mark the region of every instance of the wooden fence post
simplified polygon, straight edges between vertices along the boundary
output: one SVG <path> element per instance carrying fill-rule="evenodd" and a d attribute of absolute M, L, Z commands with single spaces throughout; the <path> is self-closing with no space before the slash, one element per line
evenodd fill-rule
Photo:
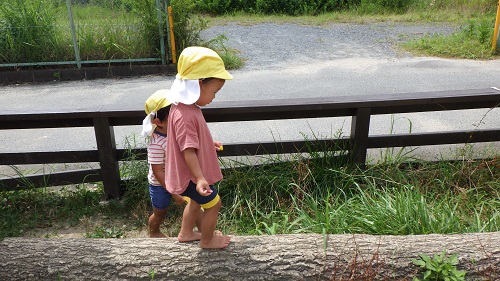
<path fill-rule="evenodd" d="M 111 126 L 108 118 L 100 118 L 93 118 L 94 126 L 101 170 L 103 180 L 104 192 L 107 194 L 108 198 L 119 198 L 122 194 L 122 190 L 120 184 L 121 179 L 119 169 L 115 139 L 113 126 Z"/>
<path fill-rule="evenodd" d="M 358 108 L 356 114 L 352 116 L 351 129 L 350 135 L 351 139 L 351 158 L 353 162 L 358 164 L 365 165 L 367 154 L 368 141 L 369 133 L 371 112 L 371 108 Z"/>

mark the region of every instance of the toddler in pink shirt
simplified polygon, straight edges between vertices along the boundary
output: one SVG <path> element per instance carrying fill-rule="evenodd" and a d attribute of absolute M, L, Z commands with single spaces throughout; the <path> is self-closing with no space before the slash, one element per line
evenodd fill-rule
<path fill-rule="evenodd" d="M 181 53 L 178 63 L 178 73 L 166 99 L 172 102 L 168 120 L 168 125 L 165 173 L 165 181 L 167 190 L 173 194 L 179 194 L 190 198 L 193 204 L 189 204 L 184 210 L 181 229 L 177 239 L 181 242 L 193 241 L 200 239 L 200 248 L 224 248 L 229 245 L 231 237 L 226 235 L 214 235 L 216 225 L 221 204 L 220 198 L 217 191 L 213 185 L 222 179 L 222 175 L 218 160 L 216 151 L 220 149 L 222 143 L 214 142 L 200 107 L 207 105 L 215 98 L 215 94 L 221 89 L 226 80 L 232 79 L 231 75 L 225 70 L 224 63 L 217 53 L 210 49 L 202 47 L 188 47 Z M 201 211 L 200 206 L 205 210 L 201 224 L 201 234 L 193 231 L 196 219 Z"/>

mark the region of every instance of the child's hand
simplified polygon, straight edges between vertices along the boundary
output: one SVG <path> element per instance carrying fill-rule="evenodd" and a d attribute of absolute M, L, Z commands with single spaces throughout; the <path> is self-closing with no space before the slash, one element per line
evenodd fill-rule
<path fill-rule="evenodd" d="M 207 181 L 203 179 L 197 181 L 196 189 L 199 194 L 203 196 L 208 196 L 213 192 L 210 187 Z"/>
<path fill-rule="evenodd" d="M 174 199 L 176 205 L 181 206 L 185 204 L 186 202 L 184 198 L 180 195 L 176 194 L 172 194 L 172 198 Z"/>
<path fill-rule="evenodd" d="M 223 146 L 221 142 L 217 141 L 214 141 L 214 144 L 216 151 L 221 151 L 223 150 Z"/>

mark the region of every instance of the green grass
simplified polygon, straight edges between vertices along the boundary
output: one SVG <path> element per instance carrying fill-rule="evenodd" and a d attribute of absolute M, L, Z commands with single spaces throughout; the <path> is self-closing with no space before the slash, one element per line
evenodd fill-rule
<path fill-rule="evenodd" d="M 325 25 L 341 22 L 346 23 L 369 24 L 375 22 L 412 23 L 429 22 L 439 22 L 463 27 L 460 32 L 449 36 L 427 36 L 407 42 L 401 47 L 417 55 L 474 59 L 491 59 L 499 57 L 491 52 L 492 34 L 497 2 L 492 0 L 463 1 L 459 0 L 437 0 L 415 1 L 402 12 L 385 7 L 369 4 L 375 1 L 362 1 L 363 4 L 345 11 L 293 16 L 238 12 L 214 17 L 193 14 L 193 3 L 189 0 L 172 1 L 174 11 L 176 43 L 178 51 L 189 45 L 204 45 L 212 47 L 209 42 L 219 40 L 218 50 L 229 69 L 241 68 L 245 63 L 238 55 L 238 50 L 228 49 L 221 46 L 220 38 L 212 38 L 204 43 L 200 36 L 200 32 L 209 25 L 218 25 L 234 22 L 250 25 L 264 22 L 304 24 L 309 25 Z M 72 5 L 82 60 L 99 60 L 159 57 L 159 37 L 156 22 L 156 14 L 152 2 L 130 1 L 129 6 L 98 5 Z M 68 19 L 66 5 L 53 6 L 49 3 L 30 0 L 7 0 L 13 5 L 3 5 L 0 12 L 0 63 L 59 61 L 70 61 L 75 59 Z"/>
<path fill-rule="evenodd" d="M 307 232 L 320 233 L 355 233 L 405 235 L 409 234 L 454 233 L 492 231 L 498 230 L 500 221 L 496 210 L 499 206 L 497 181 L 499 174 L 498 159 L 489 161 L 477 162 L 464 168 L 462 163 L 419 163 L 412 167 L 403 167 L 395 165 L 374 165 L 365 170 L 340 167 L 333 165 L 315 165 L 314 161 L 301 161 L 276 165 L 272 168 L 249 168 L 245 175 L 240 175 L 241 179 L 233 183 L 234 174 L 230 172 L 221 184 L 221 194 L 230 198 L 238 198 L 238 201 L 228 202 L 231 209 L 229 220 L 237 227 L 228 231 L 237 233 L 242 230 L 249 234 L 266 234 Z M 476 165 L 493 168 L 482 171 L 476 170 L 477 176 L 481 175 L 479 184 L 472 180 L 460 181 L 458 175 L 465 177 Z M 244 230 L 238 221 L 246 221 Z M 425 182 L 429 178 L 433 178 L 434 182 Z M 436 176 L 435 171 L 443 173 Z M 248 179 L 254 179 L 247 184 Z"/>
<path fill-rule="evenodd" d="M 492 52 L 491 45 L 493 34 L 494 18 L 490 18 L 479 21 L 475 20 L 469 20 L 461 27 L 459 31 L 448 36 L 440 35 L 427 35 L 422 38 L 409 41 L 401 45 L 403 48 L 418 55 L 435 56 L 451 58 L 474 59 L 495 59 L 499 57 L 496 53 Z"/>
<path fill-rule="evenodd" d="M 158 57 L 156 42 L 152 45 L 147 35 L 148 30 L 142 21 L 139 15 L 130 12 L 113 10 L 108 8 L 93 6 L 85 6 L 77 5 L 73 7 L 74 18 L 80 45 L 80 55 L 83 60 L 112 59 L 144 58 L 153 57 Z M 61 24 L 67 19 L 67 11 L 61 11 L 58 14 Z M 71 36 L 67 32 L 65 36 Z"/>
<path fill-rule="evenodd" d="M 160 58 L 160 38 L 154 1 L 132 1 L 132 8 L 127 9 L 122 6 L 104 5 L 85 5 L 73 4 L 72 9 L 80 55 L 82 60 L 101 60 L 143 58 Z M 54 5 L 50 2 L 43 2 L 32 0 L 7 0 L 6 4 L 0 7 L 0 63 L 71 61 L 75 59 L 67 8 L 65 4 Z M 177 19 L 174 24 L 176 28 L 176 42 L 178 47 L 195 44 L 203 25 L 187 24 L 184 17 L 191 17 L 188 11 L 177 12 Z"/>
<path fill-rule="evenodd" d="M 315 16 L 296 16 L 237 13 L 214 17 L 206 17 L 209 26 L 222 25 L 236 22 L 242 25 L 251 25 L 270 22 L 279 24 L 290 23 L 294 24 L 326 26 L 333 23 L 344 23 L 367 24 L 375 22 L 383 22 L 413 24 L 436 22 L 460 27 L 458 31 L 450 35 L 435 34 L 412 38 L 396 46 L 417 56 L 430 56 L 447 58 L 472 59 L 486 60 L 500 58 L 500 53 L 492 51 L 492 42 L 495 19 L 494 9 L 488 9 L 484 6 L 475 7 L 467 5 L 453 9 L 449 6 L 440 10 L 411 10 L 403 14 L 382 12 L 376 13 L 371 13 L 354 9 L 349 11 L 326 13 Z"/>
<path fill-rule="evenodd" d="M 265 164 L 257 166 L 242 166 L 224 159 L 224 180 L 217 184 L 223 203 L 218 226 L 223 232 L 239 235 L 314 233 L 340 234 L 349 233 L 404 235 L 414 234 L 487 232 L 500 230 L 500 160 L 498 156 L 491 159 L 431 162 L 416 161 L 408 162 L 384 162 L 370 165 L 364 169 L 351 166 L 326 153 L 320 159 L 301 156 L 269 156 Z M 141 160 L 131 159 L 122 169 L 123 175 L 129 178 L 126 195 L 120 200 L 102 201 L 103 191 L 99 186 L 90 188 L 86 186 L 55 192 L 48 188 L 33 188 L 25 191 L 7 192 L 0 193 L 0 238 L 26 235 L 49 228 L 53 232 L 68 226 L 85 226 L 81 237 L 126 237 L 131 229 L 145 230 L 151 209 L 146 179 L 146 163 Z M 173 207 L 163 227 L 163 232 L 174 237 L 179 230 L 182 209 Z"/>
<path fill-rule="evenodd" d="M 102 191 L 98 191 L 83 187 L 78 187 L 72 191 L 66 190 L 55 193 L 46 188 L 34 188 L 22 191 L 2 192 L 0 197 L 1 199 L 1 204 L 0 208 L 2 215 L 0 226 L 0 237 L 17 236 L 21 235 L 30 230 L 39 228 L 40 229 L 51 227 L 59 222 L 64 222 L 68 225 L 74 225 L 79 223 L 79 218 L 86 216 L 92 216 L 105 211 L 105 207 L 101 207 L 100 204 Z"/>
<path fill-rule="evenodd" d="M 268 156 L 268 165 L 232 168 L 232 163 L 223 163 L 225 179 L 217 185 L 224 201 L 219 227 L 226 232 L 240 234 L 315 233 L 358 233 L 403 235 L 412 234 L 498 231 L 500 227 L 499 209 L 500 205 L 499 190 L 500 159 L 429 162 L 412 162 L 402 165 L 400 160 L 409 156 L 402 152 L 395 157 L 383 155 L 384 162 L 370 165 L 367 170 L 348 167 L 329 155 L 311 153 L 312 158 Z M 31 230 L 62 225 L 80 225 L 85 218 L 103 216 L 120 222 L 124 219 L 131 222 L 134 227 L 145 227 L 151 210 L 146 185 L 146 163 L 132 158 L 122 168 L 123 175 L 131 180 L 127 182 L 127 193 L 123 199 L 102 203 L 102 188 L 83 186 L 53 193 L 50 188 L 30 188 L 24 191 L 0 192 L 0 238 L 24 235 Z M 369 23 L 374 21 L 413 22 L 443 21 L 462 25 L 460 31 L 450 36 L 428 36 L 403 44 L 403 48 L 424 55 L 479 59 L 497 58 L 489 50 L 493 17 L 492 8 L 488 1 L 436 1 L 433 7 L 416 7 L 403 14 L 386 12 L 370 13 L 360 10 L 323 14 L 316 16 L 251 15 L 239 13 L 209 19 L 211 25 L 237 21 L 241 24 L 253 24 L 262 22 L 293 23 L 322 25 L 337 22 Z M 83 57 L 87 59 L 139 57 L 147 54 L 151 47 L 136 46 L 141 40 L 139 18 L 125 11 L 117 12 L 104 8 L 78 7 L 74 8 L 79 26 L 91 26 L 91 31 L 80 30 Z M 65 59 L 71 59 L 68 30 L 56 32 L 58 36 L 38 34 L 25 36 L 41 36 L 39 41 L 29 53 L 43 56 L 29 60 L 52 60 L 55 52 Z M 219 37 L 203 43 L 219 51 L 228 69 L 240 68 L 244 62 L 237 55 L 237 51 L 224 47 L 228 38 Z M 179 227 L 181 210 L 174 208 L 166 221 L 167 233 L 174 235 Z M 65 7 L 59 7 L 55 16 L 54 31 L 65 26 Z M 87 226 L 89 234 L 110 229 L 113 236 L 121 231 L 109 225 Z M 15 58 L 21 47 L 14 43 L 12 50 L 0 52 Z M 10 15 L 13 22 L 27 20 L 14 13 Z M 43 47 L 52 46 L 54 53 L 45 54 Z M 199 39 L 195 31 L 187 42 Z M 0 40 L 12 40 L 3 33 Z M 6 10 L 1 10 L 2 18 L 7 16 Z"/>

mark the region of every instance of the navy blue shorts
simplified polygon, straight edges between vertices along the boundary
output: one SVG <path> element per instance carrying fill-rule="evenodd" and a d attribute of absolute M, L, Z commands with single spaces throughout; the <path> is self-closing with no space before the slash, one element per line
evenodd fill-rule
<path fill-rule="evenodd" d="M 170 204 L 171 199 L 171 195 L 166 189 L 161 186 L 157 186 L 149 184 L 149 191 L 152 204 L 154 208 L 162 210 L 168 208 Z"/>
<path fill-rule="evenodd" d="M 195 202 L 199 204 L 202 208 L 207 209 L 208 209 L 216 205 L 220 200 L 220 198 L 217 191 L 213 186 L 214 185 L 210 185 L 210 190 L 211 188 L 212 192 L 209 196 L 203 196 L 199 194 L 196 190 L 196 184 L 193 182 L 191 180 L 187 188 L 181 195 L 184 196 L 188 197 Z"/>

